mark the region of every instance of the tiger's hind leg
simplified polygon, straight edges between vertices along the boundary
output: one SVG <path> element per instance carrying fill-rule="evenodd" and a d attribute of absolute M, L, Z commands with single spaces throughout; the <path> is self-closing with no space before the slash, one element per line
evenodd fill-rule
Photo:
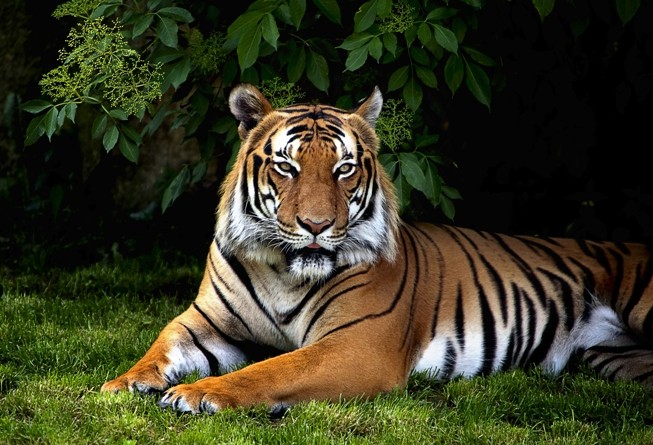
<path fill-rule="evenodd" d="M 611 380 L 620 379 L 637 381 L 653 388 L 653 345 L 645 344 L 629 333 L 623 333 L 610 340 L 607 340 L 589 348 L 580 354 L 580 358 L 602 376 Z"/>

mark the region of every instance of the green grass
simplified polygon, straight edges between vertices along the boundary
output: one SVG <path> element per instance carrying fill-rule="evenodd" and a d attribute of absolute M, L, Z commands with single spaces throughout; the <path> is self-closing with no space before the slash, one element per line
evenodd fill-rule
<path fill-rule="evenodd" d="M 201 277 L 203 264 L 191 261 L 167 262 L 158 257 L 89 266 L 75 271 L 52 270 L 38 274 L 20 274 L 0 269 L 0 444 L 86 444 L 91 443 L 134 444 L 166 443 L 185 444 L 477 444 L 653 444 L 653 391 L 629 382 L 610 383 L 596 378 L 587 370 L 552 378 L 535 371 L 506 373 L 484 378 L 456 380 L 447 384 L 435 383 L 423 375 L 412 376 L 408 388 L 370 400 L 354 400 L 338 403 L 309 402 L 293 407 L 280 418 L 270 416 L 265 409 L 229 410 L 212 415 L 182 415 L 156 407 L 156 397 L 128 394 L 109 395 L 98 393 L 102 382 L 129 368 L 145 351 L 163 326 L 191 303 Z"/>

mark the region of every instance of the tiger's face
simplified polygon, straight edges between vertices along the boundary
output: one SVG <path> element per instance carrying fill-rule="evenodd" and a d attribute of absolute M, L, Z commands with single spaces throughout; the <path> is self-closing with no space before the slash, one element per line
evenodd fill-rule
<path fill-rule="evenodd" d="M 239 85 L 230 94 L 230 110 L 240 122 L 239 129 L 242 143 L 236 163 L 224 182 L 218 216 L 216 235 L 222 248 L 231 253 L 243 255 L 251 260 L 262 261 L 277 267 L 283 267 L 298 280 L 311 282 L 328 278 L 338 267 L 364 262 L 373 263 L 383 256 L 391 260 L 394 256 L 395 238 L 398 223 L 395 199 L 390 183 L 376 157 L 378 143 L 373 126 L 381 110 L 382 98 L 378 89 L 354 110 L 348 111 L 324 105 L 296 105 L 276 111 L 256 88 L 250 85 Z"/>

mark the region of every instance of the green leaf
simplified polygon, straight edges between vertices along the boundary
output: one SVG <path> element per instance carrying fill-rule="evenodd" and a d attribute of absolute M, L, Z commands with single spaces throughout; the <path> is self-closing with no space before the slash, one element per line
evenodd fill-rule
<path fill-rule="evenodd" d="M 409 184 L 415 189 L 424 192 L 425 186 L 425 178 L 424 173 L 421 168 L 418 161 L 413 153 L 399 153 L 400 161 L 400 165 L 401 173 Z"/>
<path fill-rule="evenodd" d="M 123 135 L 120 135 L 119 140 L 119 148 L 124 157 L 133 163 L 137 163 L 139 155 L 139 149 L 136 143 L 131 140 Z"/>
<path fill-rule="evenodd" d="M 449 198 L 447 196 L 441 195 L 440 204 L 440 206 L 444 214 L 449 220 L 453 221 L 455 216 L 455 208 L 453 204 Z"/>
<path fill-rule="evenodd" d="M 101 135 L 105 132 L 106 125 L 109 117 L 105 114 L 101 114 L 95 118 L 93 123 L 91 132 L 94 139 L 99 139 Z"/>
<path fill-rule="evenodd" d="M 438 7 L 430 11 L 426 17 L 425 21 L 440 21 L 445 20 L 457 14 L 458 10 L 452 8 L 442 7 Z"/>
<path fill-rule="evenodd" d="M 379 160 L 390 178 L 394 178 L 395 176 L 397 167 L 399 163 L 397 156 L 392 153 L 384 153 L 379 156 Z"/>
<path fill-rule="evenodd" d="M 327 92 L 329 87 L 329 74 L 328 65 L 325 58 L 320 54 L 316 53 L 313 51 L 309 51 L 307 59 L 307 67 L 306 71 L 307 77 L 319 90 Z"/>
<path fill-rule="evenodd" d="M 132 38 L 135 38 L 141 35 L 149 28 L 153 21 L 154 17 L 152 14 L 144 14 L 137 19 L 133 26 L 132 31 Z"/>
<path fill-rule="evenodd" d="M 289 8 L 290 12 L 290 16 L 293 24 L 294 24 L 296 29 L 300 29 L 301 22 L 305 14 L 306 6 L 306 0 L 290 0 Z"/>
<path fill-rule="evenodd" d="M 404 100 L 409 108 L 414 112 L 416 112 L 421 104 L 423 96 L 423 92 L 422 89 L 414 77 L 410 77 L 403 89 L 403 96 Z"/>
<path fill-rule="evenodd" d="M 538 12 L 540 16 L 541 20 L 542 20 L 551 13 L 555 4 L 555 0 L 532 0 L 534 6 Z"/>
<path fill-rule="evenodd" d="M 104 147 L 107 152 L 111 151 L 115 146 L 117 142 L 119 135 L 118 127 L 114 124 L 112 122 L 105 132 L 103 138 L 102 142 Z"/>
<path fill-rule="evenodd" d="M 258 57 L 261 39 L 262 37 L 261 32 L 261 28 L 258 24 L 256 27 L 250 29 L 244 34 L 239 43 L 237 48 L 238 60 L 241 70 L 241 74 L 246 69 L 252 66 L 256 61 Z"/>
<path fill-rule="evenodd" d="M 39 113 L 43 111 L 48 108 L 54 106 L 51 102 L 44 100 L 37 99 L 35 100 L 31 100 L 23 104 L 20 108 L 24 111 L 34 114 Z"/>
<path fill-rule="evenodd" d="M 435 207 L 441 202 L 442 184 L 442 179 L 439 174 L 436 166 L 427 160 L 423 163 L 424 173 L 424 188 L 423 192 L 424 194 Z"/>
<path fill-rule="evenodd" d="M 230 40 L 235 40 L 238 44 L 242 39 L 242 37 L 253 29 L 257 28 L 262 19 L 263 13 L 256 11 L 251 12 L 247 12 L 238 17 L 228 28 L 227 33 L 227 38 Z"/>
<path fill-rule="evenodd" d="M 396 90 L 404 86 L 408 80 L 410 71 L 410 67 L 407 65 L 402 67 L 401 67 L 394 71 L 390 77 L 388 83 L 388 92 Z"/>
<path fill-rule="evenodd" d="M 297 83 L 300 79 L 306 67 L 306 53 L 304 47 L 299 47 L 291 58 L 292 62 L 288 64 L 287 72 L 288 78 L 289 83 Z"/>
<path fill-rule="evenodd" d="M 392 10 L 392 0 L 377 0 L 377 16 L 383 18 L 387 17 L 391 14 Z"/>
<path fill-rule="evenodd" d="M 157 28 L 157 36 L 165 46 L 172 48 L 178 48 L 178 27 L 177 23 L 173 20 L 169 18 L 165 17 L 159 17 Z"/>
<path fill-rule="evenodd" d="M 637 12 L 640 7 L 640 0 L 616 0 L 616 9 L 619 17 L 623 25 L 629 22 L 634 16 Z"/>
<path fill-rule="evenodd" d="M 184 166 L 178 174 L 173 179 L 165 190 L 162 197 L 162 213 L 180 196 L 189 185 L 191 174 L 188 166 Z"/>
<path fill-rule="evenodd" d="M 468 47 L 463 47 L 463 49 L 474 61 L 483 66 L 492 67 L 496 65 L 496 63 L 493 59 L 481 52 L 475 49 Z"/>
<path fill-rule="evenodd" d="M 417 77 L 421 80 L 423 84 L 430 88 L 437 88 L 437 79 L 435 75 L 431 69 L 423 66 L 418 65 L 414 68 L 416 68 L 416 73 Z"/>
<path fill-rule="evenodd" d="M 444 73 L 445 81 L 447 85 L 451 91 L 453 96 L 455 94 L 462 82 L 464 75 L 464 67 L 462 59 L 456 54 L 451 54 L 448 59 L 445 65 L 444 69 Z"/>
<path fill-rule="evenodd" d="M 124 110 L 120 109 L 116 108 L 118 109 L 114 109 L 110 110 L 109 115 L 111 117 L 118 120 L 122 120 L 123 121 L 128 119 L 128 117 Z"/>
<path fill-rule="evenodd" d="M 371 41 L 374 37 L 374 35 L 367 33 L 356 33 L 347 37 L 337 48 L 338 48 L 350 51 L 361 47 Z"/>
<path fill-rule="evenodd" d="M 399 202 L 399 212 L 403 213 L 405 209 L 410 203 L 410 193 L 411 189 L 404 176 L 400 174 L 394 179 L 393 184 L 395 188 Z"/>
<path fill-rule="evenodd" d="M 168 73 L 162 84 L 163 88 L 167 89 L 168 86 L 172 85 L 176 91 L 181 84 L 186 81 L 190 72 L 191 68 L 191 61 L 189 56 L 185 56 L 176 63 Z"/>
<path fill-rule="evenodd" d="M 450 30 L 439 24 L 433 24 L 434 35 L 437 43 L 445 49 L 453 53 L 457 54 L 458 48 L 458 42 L 456 37 L 454 33 Z"/>
<path fill-rule="evenodd" d="M 45 132 L 45 128 L 42 124 L 44 116 L 40 115 L 33 118 L 28 125 L 24 142 L 24 145 L 27 146 L 31 145 L 37 141 Z"/>
<path fill-rule="evenodd" d="M 490 108 L 491 94 L 490 83 L 487 74 L 483 71 L 481 67 L 471 62 L 466 62 L 465 67 L 466 68 L 465 73 L 466 84 L 470 91 L 479 102 Z"/>
<path fill-rule="evenodd" d="M 376 0 L 370 0 L 362 5 L 355 14 L 354 19 L 354 28 L 355 32 L 362 32 L 366 30 L 372 26 L 376 18 L 377 9 L 376 8 Z"/>
<path fill-rule="evenodd" d="M 451 199 L 462 199 L 462 197 L 459 191 L 455 188 L 446 185 L 442 185 L 442 193 L 446 196 Z"/>
<path fill-rule="evenodd" d="M 187 10 L 183 8 L 179 7 L 165 7 L 158 10 L 157 13 L 161 15 L 169 18 L 178 22 L 191 23 L 194 19 L 191 13 Z"/>
<path fill-rule="evenodd" d="M 350 71 L 354 71 L 364 65 L 368 55 L 368 45 L 363 46 L 354 50 L 349 53 L 345 63 L 346 69 Z"/>
<path fill-rule="evenodd" d="M 368 48 L 370 56 L 374 58 L 378 63 L 382 55 L 383 48 L 383 44 L 380 38 L 378 37 L 373 37 L 375 38 L 370 41 Z"/>
<path fill-rule="evenodd" d="M 384 47 L 394 56 L 396 55 L 397 45 L 397 38 L 395 34 L 393 33 L 386 33 L 382 35 L 382 39 Z"/>
<path fill-rule="evenodd" d="M 72 102 L 68 102 L 64 107 L 62 111 L 62 112 L 71 122 L 75 123 L 76 112 L 78 107 L 77 103 Z"/>
<path fill-rule="evenodd" d="M 277 48 L 277 43 L 279 36 L 279 31 L 276 22 L 274 18 L 271 14 L 266 14 L 263 19 L 261 23 L 262 31 L 262 35 L 263 39 L 267 42 L 276 50 Z"/>
<path fill-rule="evenodd" d="M 336 0 L 314 0 L 313 2 L 328 19 L 333 22 L 337 24 L 341 24 L 341 13 L 340 9 Z"/>
<path fill-rule="evenodd" d="M 429 42 L 433 37 L 433 35 L 430 28 L 428 24 L 424 22 L 422 22 L 419 26 L 417 31 L 417 35 L 419 40 L 422 44 L 423 45 L 427 45 Z"/>
<path fill-rule="evenodd" d="M 57 128 L 58 110 L 56 107 L 52 107 L 45 115 L 43 121 L 43 125 L 45 130 L 45 134 L 46 134 L 49 140 L 51 140 L 51 136 L 53 135 Z"/>
<path fill-rule="evenodd" d="M 137 144 L 140 144 L 142 140 L 141 134 L 135 129 L 131 126 L 122 124 L 120 128 L 121 128 L 121 130 L 122 134 L 130 140 Z"/>
<path fill-rule="evenodd" d="M 191 183 L 193 184 L 197 183 L 203 179 L 208 169 L 208 165 L 205 160 L 201 160 L 192 168 Z"/>

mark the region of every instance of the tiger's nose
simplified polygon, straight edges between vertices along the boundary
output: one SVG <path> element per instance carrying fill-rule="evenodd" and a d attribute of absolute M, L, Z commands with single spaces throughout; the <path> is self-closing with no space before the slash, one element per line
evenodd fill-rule
<path fill-rule="evenodd" d="M 324 231 L 333 224 L 333 220 L 324 220 L 320 222 L 316 222 L 308 218 L 301 220 L 298 218 L 297 220 L 299 225 L 310 232 L 314 235 L 318 235 Z"/>

